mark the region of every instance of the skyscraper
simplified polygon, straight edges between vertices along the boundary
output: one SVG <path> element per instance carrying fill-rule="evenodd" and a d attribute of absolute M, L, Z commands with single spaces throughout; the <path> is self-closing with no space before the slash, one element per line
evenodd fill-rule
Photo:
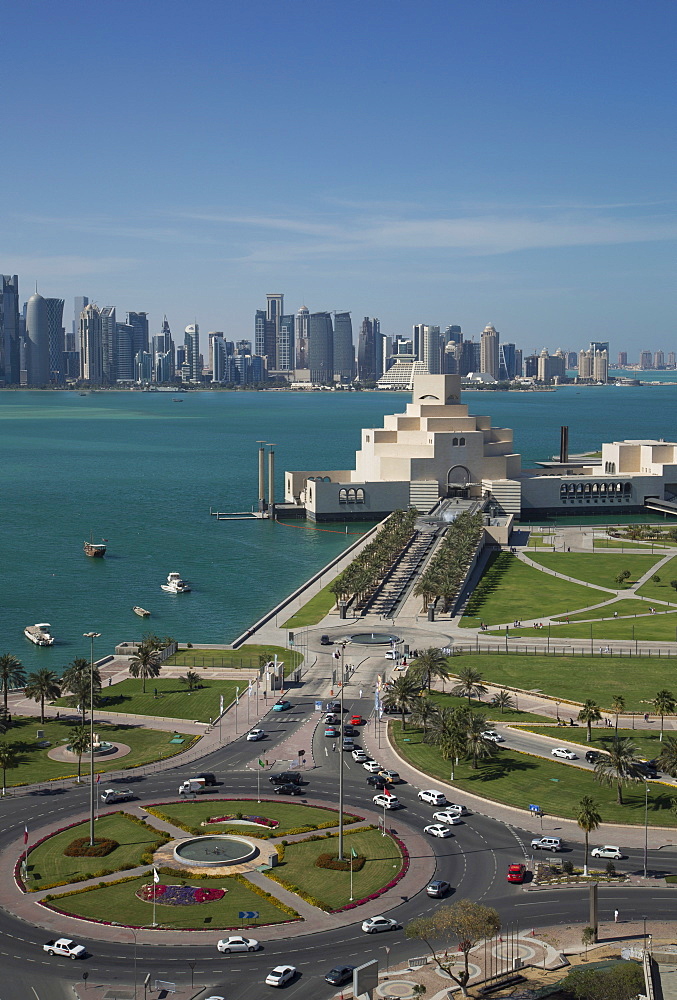
<path fill-rule="evenodd" d="M 141 352 L 147 353 L 149 349 L 149 329 L 148 316 L 146 312 L 127 312 L 127 324 L 134 328 L 134 354 Z"/>
<path fill-rule="evenodd" d="M 653 365 L 654 369 L 659 370 L 665 368 L 665 358 L 663 350 L 658 350 L 654 352 L 653 361 Z"/>
<path fill-rule="evenodd" d="M 71 339 L 67 338 L 66 350 L 71 351 L 79 351 L 80 337 L 80 318 L 83 310 L 89 303 L 89 298 L 86 296 L 76 296 L 74 299 L 74 317 L 72 327 Z"/>
<path fill-rule="evenodd" d="M 375 318 L 364 317 L 360 329 L 358 344 L 358 380 L 363 381 L 376 381 L 383 372 L 383 367 L 381 355 L 382 349 L 380 342 L 381 337 L 379 320 Z"/>
<path fill-rule="evenodd" d="M 274 293 L 272 294 L 267 294 L 267 301 L 266 318 L 268 323 L 273 325 L 272 343 L 273 353 L 268 359 L 268 369 L 278 369 L 281 367 L 277 354 L 277 349 L 280 330 L 280 324 L 281 318 L 284 312 L 284 297 L 282 294 Z"/>
<path fill-rule="evenodd" d="M 621 351 L 618 355 L 617 365 L 621 368 L 625 368 L 628 363 L 628 359 L 627 352 Z"/>
<path fill-rule="evenodd" d="M 0 275 L 0 384 L 7 385 L 19 385 L 20 351 L 19 288 L 17 275 Z"/>
<path fill-rule="evenodd" d="M 442 371 L 442 344 L 439 326 L 422 325 L 418 327 L 419 350 L 418 358 L 424 363 L 427 371 L 431 374 L 440 374 Z"/>
<path fill-rule="evenodd" d="M 333 345 L 333 331 L 331 315 L 327 312 L 310 313 L 309 340 L 309 357 L 310 379 L 312 383 L 327 384 L 333 382 L 334 370 Z"/>
<path fill-rule="evenodd" d="M 298 311 L 295 318 L 295 368 L 302 369 L 309 369 L 309 345 L 310 323 L 310 314 L 307 306 L 303 305 Z"/>
<path fill-rule="evenodd" d="M 224 338 L 223 332 L 208 332 L 208 370 L 213 373 L 214 369 L 214 363 L 213 359 L 214 351 L 214 340 L 219 338 L 222 342 Z"/>
<path fill-rule="evenodd" d="M 201 362 L 199 347 L 199 325 L 196 323 L 185 328 L 184 344 L 186 353 L 185 358 L 185 366 L 187 369 L 188 380 L 199 383 L 202 379 Z"/>
<path fill-rule="evenodd" d="M 66 348 L 65 341 L 65 331 L 63 325 L 63 317 L 64 299 L 46 298 L 48 326 L 50 381 L 54 384 L 62 384 L 65 379 L 64 353 Z"/>
<path fill-rule="evenodd" d="M 515 363 L 515 352 L 516 348 L 514 343 L 499 343 L 499 378 L 502 380 L 512 380 L 515 376 L 516 372 Z"/>
<path fill-rule="evenodd" d="M 351 316 L 349 312 L 335 312 L 334 317 L 333 362 L 334 376 L 339 378 L 343 382 L 351 382 L 354 376 L 355 358 L 353 339 Z"/>
<path fill-rule="evenodd" d="M 488 324 L 485 328 L 481 335 L 480 350 L 480 372 L 491 375 L 498 380 L 499 374 L 499 335 L 492 324 Z"/>
<path fill-rule="evenodd" d="M 643 370 L 650 370 L 652 363 L 652 353 L 649 351 L 642 351 L 640 355 L 640 368 Z"/>
<path fill-rule="evenodd" d="M 256 355 L 263 356 L 267 358 L 269 369 L 274 369 L 276 361 L 276 340 L 277 334 L 275 321 L 267 319 L 267 313 L 263 310 L 257 310 L 255 316 L 255 326 L 254 347 Z"/>
<path fill-rule="evenodd" d="M 79 326 L 80 352 L 80 378 L 95 384 L 101 384 L 103 377 L 103 364 L 100 309 L 94 304 L 87 304 L 80 315 Z"/>
<path fill-rule="evenodd" d="M 27 351 L 26 364 L 28 375 L 28 384 L 34 386 L 47 386 L 50 380 L 49 373 L 50 369 L 49 360 L 49 333 L 47 304 L 44 298 L 36 291 L 28 300 L 26 312 L 26 347 Z"/>
<path fill-rule="evenodd" d="M 134 328 L 126 323 L 116 323 L 115 362 L 116 381 L 130 382 L 134 380 L 135 371 L 134 366 Z"/>
<path fill-rule="evenodd" d="M 291 314 L 286 314 L 279 317 L 278 329 L 276 340 L 276 368 L 280 371 L 293 371 L 295 360 L 294 338 L 295 326 L 295 317 Z"/>
<path fill-rule="evenodd" d="M 472 372 L 478 372 L 480 369 L 480 344 L 473 341 L 475 340 L 465 340 L 459 345 L 460 353 L 458 358 L 459 362 L 459 370 L 458 374 L 465 376 Z"/>
<path fill-rule="evenodd" d="M 117 332 L 116 311 L 115 307 L 105 307 L 100 310 L 102 355 L 102 378 L 105 384 L 111 385 L 115 383 L 117 379 L 116 356 L 116 342 Z"/>

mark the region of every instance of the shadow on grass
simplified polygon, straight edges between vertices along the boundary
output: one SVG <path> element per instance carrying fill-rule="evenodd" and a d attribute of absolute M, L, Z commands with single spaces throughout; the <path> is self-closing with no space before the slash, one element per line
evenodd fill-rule
<path fill-rule="evenodd" d="M 538 765 L 526 760 L 521 760 L 514 758 L 498 758 L 481 764 L 476 771 L 470 771 L 462 780 L 470 782 L 477 781 L 481 782 L 498 780 L 514 773 L 525 772 L 537 770 Z"/>
<path fill-rule="evenodd" d="M 489 597 L 502 586 L 504 576 L 508 571 L 515 557 L 509 553 L 493 553 L 490 557 L 481 580 L 469 600 L 464 613 L 464 617 L 476 617 Z"/>

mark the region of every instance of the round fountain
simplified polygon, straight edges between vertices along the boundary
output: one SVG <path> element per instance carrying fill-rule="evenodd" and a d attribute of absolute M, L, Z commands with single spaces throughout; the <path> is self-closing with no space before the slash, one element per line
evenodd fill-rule
<path fill-rule="evenodd" d="M 105 741 L 94 742 L 93 751 L 95 757 L 101 757 L 116 753 L 118 749 L 118 745 Z M 66 748 L 68 752 L 74 755 L 77 755 L 70 744 Z M 81 756 L 85 757 L 89 755 L 89 749 Z"/>
<path fill-rule="evenodd" d="M 394 634 L 379 632 L 363 632 L 350 635 L 350 641 L 355 644 L 366 645 L 390 645 L 401 641 L 400 637 Z"/>
<path fill-rule="evenodd" d="M 187 866 L 204 867 L 222 867 L 243 864 L 253 858 L 258 852 L 258 847 L 251 841 L 246 838 L 232 835 L 209 835 L 187 839 L 179 842 L 174 849 L 174 859 Z"/>

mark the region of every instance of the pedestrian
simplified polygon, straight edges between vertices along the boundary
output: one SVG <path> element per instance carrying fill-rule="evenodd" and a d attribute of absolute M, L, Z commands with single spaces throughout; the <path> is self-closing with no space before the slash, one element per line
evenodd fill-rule
<path fill-rule="evenodd" d="M 615 611 L 614 614 L 614 618 L 618 618 L 618 611 Z"/>
<path fill-rule="evenodd" d="M 360 688 L 359 693 L 359 698 L 362 699 L 363 694 L 363 690 L 364 689 Z"/>
<path fill-rule="evenodd" d="M 614 912 L 614 922 L 617 923 L 618 921 L 619 913 L 618 909 L 615 909 Z"/>

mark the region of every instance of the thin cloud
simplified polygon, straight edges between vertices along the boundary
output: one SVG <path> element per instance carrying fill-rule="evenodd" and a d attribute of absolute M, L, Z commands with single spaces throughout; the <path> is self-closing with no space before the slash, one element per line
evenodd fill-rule
<path fill-rule="evenodd" d="M 34 256 L 17 254 L 5 250 L 5 259 L 12 261 L 10 270 L 16 273 L 26 273 L 40 275 L 40 282 L 52 278 L 76 277 L 82 275 L 109 274 L 134 267 L 142 263 L 139 259 L 130 257 L 97 257 L 74 255 Z"/>

